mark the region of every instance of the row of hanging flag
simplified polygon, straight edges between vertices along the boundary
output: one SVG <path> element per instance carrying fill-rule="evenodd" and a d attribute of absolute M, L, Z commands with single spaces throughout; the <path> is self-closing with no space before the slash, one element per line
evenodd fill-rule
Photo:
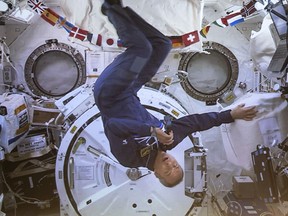
<path fill-rule="evenodd" d="M 222 17 L 208 24 L 201 29 L 200 34 L 204 37 L 206 38 L 206 36 L 208 33 L 211 26 L 211 25 L 215 25 L 219 27 L 224 28 L 228 26 L 234 26 L 245 21 L 246 18 L 258 10 L 255 7 L 256 0 L 251 0 L 248 4 L 243 6 L 244 7 L 239 10 L 234 12 L 224 17 Z"/>
<path fill-rule="evenodd" d="M 48 7 L 40 0 L 28 0 L 27 2 L 28 6 L 42 18 L 53 26 L 63 27 L 68 33 L 70 38 L 75 38 L 82 41 L 88 41 L 94 45 L 101 46 L 122 47 L 121 40 L 113 38 L 105 38 L 101 35 L 92 33 L 86 30 L 80 28 L 71 23 Z M 200 41 L 199 34 L 203 37 L 206 38 L 210 28 L 213 25 L 224 28 L 229 26 L 233 26 L 239 23 L 244 22 L 247 17 L 253 14 L 256 10 L 255 6 L 256 0 L 251 0 L 248 4 L 243 6 L 243 8 L 224 17 L 222 17 L 207 25 L 203 27 L 200 31 L 196 30 L 180 36 L 169 36 L 170 40 L 171 38 L 173 48 L 187 47 L 191 45 Z"/>

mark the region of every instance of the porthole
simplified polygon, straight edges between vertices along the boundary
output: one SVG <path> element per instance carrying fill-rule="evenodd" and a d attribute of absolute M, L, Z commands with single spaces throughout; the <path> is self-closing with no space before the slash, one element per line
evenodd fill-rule
<path fill-rule="evenodd" d="M 197 100 L 204 101 L 208 104 L 215 104 L 218 98 L 220 98 L 224 93 L 228 91 L 232 91 L 236 83 L 238 76 L 239 67 L 238 66 L 238 62 L 234 54 L 227 48 L 222 45 L 215 42 L 204 42 L 203 45 L 203 53 L 195 52 L 184 53 L 181 58 L 178 69 L 178 74 L 180 81 L 182 87 L 186 93 Z"/>
<path fill-rule="evenodd" d="M 40 46 L 33 51 L 28 58 L 25 65 L 25 79 L 27 84 L 30 89 L 35 95 L 42 96 L 53 97 L 57 98 L 63 96 L 71 91 L 76 88 L 84 84 L 86 80 L 85 62 L 80 52 L 74 48 L 69 45 L 63 43 L 59 43 L 56 39 L 46 41 L 46 44 Z"/>

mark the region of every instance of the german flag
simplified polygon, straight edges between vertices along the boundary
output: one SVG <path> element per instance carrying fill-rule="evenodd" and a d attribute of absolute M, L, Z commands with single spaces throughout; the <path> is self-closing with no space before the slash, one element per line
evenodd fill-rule
<path fill-rule="evenodd" d="M 183 47 L 184 45 L 183 46 L 182 36 L 170 36 L 169 39 L 170 39 L 172 43 L 172 47 L 175 48 Z"/>
<path fill-rule="evenodd" d="M 209 25 L 205 26 L 205 27 L 201 29 L 200 33 L 205 39 L 207 34 L 208 34 L 210 27 L 210 25 Z"/>

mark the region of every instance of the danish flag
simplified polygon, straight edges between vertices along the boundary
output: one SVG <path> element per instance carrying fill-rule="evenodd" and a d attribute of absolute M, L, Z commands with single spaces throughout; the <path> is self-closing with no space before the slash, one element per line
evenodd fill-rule
<path fill-rule="evenodd" d="M 77 27 L 73 27 L 70 32 L 69 36 L 72 37 L 76 38 L 82 41 L 83 41 L 87 38 L 88 32 L 88 31 L 81 29 Z"/>

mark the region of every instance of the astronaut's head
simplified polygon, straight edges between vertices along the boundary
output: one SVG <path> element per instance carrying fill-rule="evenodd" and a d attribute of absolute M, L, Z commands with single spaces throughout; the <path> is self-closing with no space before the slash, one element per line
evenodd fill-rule
<path fill-rule="evenodd" d="M 159 179 L 162 184 L 167 187 L 172 187 L 178 184 L 182 181 L 183 177 L 183 170 L 182 168 L 177 161 L 173 156 L 163 151 L 158 151 L 158 152 L 154 165 L 154 172 L 155 176 Z"/>

